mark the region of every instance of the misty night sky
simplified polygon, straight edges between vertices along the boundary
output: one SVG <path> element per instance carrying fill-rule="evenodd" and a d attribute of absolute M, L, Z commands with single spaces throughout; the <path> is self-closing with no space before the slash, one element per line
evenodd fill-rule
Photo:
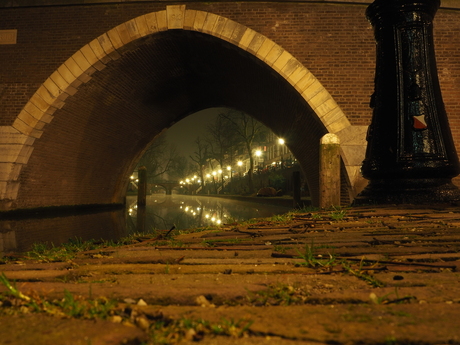
<path fill-rule="evenodd" d="M 166 131 L 166 139 L 168 143 L 175 143 L 180 155 L 184 156 L 189 159 L 190 156 L 193 156 L 196 150 L 195 145 L 196 147 L 195 141 L 198 136 L 204 138 L 207 126 L 213 123 L 217 115 L 225 109 L 219 108 L 210 108 L 191 115 L 180 121 L 175 124 Z"/>

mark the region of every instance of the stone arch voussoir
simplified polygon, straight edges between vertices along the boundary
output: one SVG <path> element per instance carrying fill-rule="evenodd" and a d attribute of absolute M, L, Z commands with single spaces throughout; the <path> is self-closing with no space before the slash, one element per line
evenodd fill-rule
<path fill-rule="evenodd" d="M 247 27 L 229 19 L 209 12 L 186 9 L 186 5 L 172 5 L 163 10 L 139 16 L 113 28 L 84 46 L 76 52 L 55 71 L 49 77 L 38 89 L 18 115 L 12 126 L 0 127 L 1 140 L 0 147 L 0 199 L 3 203 L 1 208 L 8 209 L 8 204 L 17 197 L 19 188 L 19 175 L 22 168 L 27 162 L 33 150 L 34 141 L 42 135 L 44 127 L 53 120 L 54 112 L 63 107 L 67 98 L 78 92 L 79 86 L 91 80 L 91 75 L 105 68 L 110 62 L 119 58 L 125 45 L 142 37 L 166 30 L 187 30 L 203 32 L 227 41 L 249 52 L 268 65 L 285 78 L 305 99 L 328 131 L 339 136 L 341 143 L 341 153 L 346 169 L 347 178 L 352 188 L 359 179 L 359 167 L 363 159 L 366 144 L 364 139 L 365 127 L 351 126 L 346 116 L 329 93 L 309 70 L 287 51 L 265 36 Z"/>

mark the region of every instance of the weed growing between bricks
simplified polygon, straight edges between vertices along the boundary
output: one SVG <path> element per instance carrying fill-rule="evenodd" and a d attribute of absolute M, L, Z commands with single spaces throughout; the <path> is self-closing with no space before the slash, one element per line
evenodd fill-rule
<path fill-rule="evenodd" d="M 32 292 L 26 295 L 19 290 L 14 282 L 10 282 L 3 272 L 0 278 L 0 283 L 7 288 L 7 293 L 0 293 L 0 315 L 13 315 L 35 313 L 41 313 L 57 317 L 94 320 L 99 319 L 106 320 L 130 326 L 136 326 L 148 333 L 153 344 L 173 344 L 185 340 L 199 341 L 208 335 L 215 336 L 227 336 L 235 338 L 246 336 L 250 333 L 249 329 L 253 321 L 246 319 L 223 319 L 219 322 L 210 322 L 202 319 L 196 320 L 188 318 L 182 318 L 175 320 L 164 317 L 161 312 L 153 313 L 146 313 L 132 307 L 128 304 L 121 304 L 114 300 L 103 297 L 96 298 L 75 296 L 65 289 L 63 298 L 50 301 L 36 293 Z"/>
<path fill-rule="evenodd" d="M 40 296 L 36 293 L 32 293 L 29 295 L 24 294 L 17 288 L 15 282 L 11 283 L 3 272 L 0 278 L 0 283 L 7 288 L 7 292 L 0 295 L 0 315 L 11 315 L 19 313 L 25 314 L 35 312 L 47 314 L 60 317 L 66 317 L 84 319 L 106 319 L 115 314 L 116 301 L 105 298 L 85 298 L 81 296 L 74 296 L 66 290 L 62 299 L 58 300 L 49 301 L 45 298 Z"/>
<path fill-rule="evenodd" d="M 52 243 L 33 243 L 30 250 L 22 254 L 13 254 L 0 257 L 0 264 L 23 258 L 33 260 L 40 262 L 66 262 L 75 258 L 77 254 L 82 252 L 100 250 L 99 255 L 104 255 L 104 248 L 118 247 L 126 245 L 131 245 L 141 243 L 144 245 L 177 247 L 185 247 L 184 243 L 170 236 L 171 230 L 167 231 L 156 231 L 141 233 L 134 233 L 128 236 L 115 241 L 111 240 L 97 240 L 93 239 L 85 241 L 77 237 L 70 239 L 66 243 L 56 246 Z M 201 228 L 181 231 L 180 234 L 183 234 L 208 230 L 208 228 Z M 92 255 L 98 255 L 98 253 L 92 253 Z"/>

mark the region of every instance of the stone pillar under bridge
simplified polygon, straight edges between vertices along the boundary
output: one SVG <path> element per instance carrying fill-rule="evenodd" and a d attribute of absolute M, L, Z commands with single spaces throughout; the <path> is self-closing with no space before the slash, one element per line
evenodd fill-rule
<path fill-rule="evenodd" d="M 377 58 L 376 62 L 375 91 L 371 98 L 373 116 L 367 137 L 368 143 L 365 159 L 362 166 L 363 176 L 370 181 L 367 188 L 361 192 L 355 202 L 359 204 L 368 204 L 409 203 L 413 204 L 454 202 L 460 200 L 460 193 L 458 188 L 452 184 L 451 179 L 459 174 L 459 163 L 443 102 L 438 79 L 433 38 L 433 19 L 440 5 L 440 0 L 375 0 L 368 8 L 366 14 L 374 28 Z"/>

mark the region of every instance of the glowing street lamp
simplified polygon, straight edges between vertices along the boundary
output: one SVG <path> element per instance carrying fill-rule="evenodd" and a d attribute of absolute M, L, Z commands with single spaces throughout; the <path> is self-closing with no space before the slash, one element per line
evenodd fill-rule
<path fill-rule="evenodd" d="M 285 140 L 281 138 L 278 138 L 278 144 L 283 145 L 285 144 Z"/>
<path fill-rule="evenodd" d="M 226 168 L 230 175 L 231 180 L 232 178 L 232 170 L 231 166 L 227 166 L 227 168 Z M 226 179 L 228 177 L 227 175 Z"/>
<path fill-rule="evenodd" d="M 263 161 L 262 155 L 262 151 L 260 150 L 256 150 L 255 152 L 255 156 L 257 157 L 256 163 L 257 161 L 257 170 L 260 171 L 260 165 Z"/>
<path fill-rule="evenodd" d="M 237 164 L 239 168 L 238 174 L 240 177 L 242 168 L 243 164 L 243 161 L 239 160 L 237 163 Z"/>

